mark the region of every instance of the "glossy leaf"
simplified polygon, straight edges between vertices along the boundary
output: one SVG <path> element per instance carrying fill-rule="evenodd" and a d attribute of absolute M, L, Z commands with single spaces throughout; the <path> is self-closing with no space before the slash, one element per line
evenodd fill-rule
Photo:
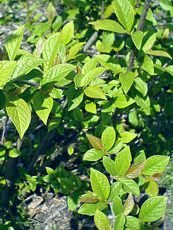
<path fill-rule="evenodd" d="M 81 80 L 80 85 L 80 87 L 84 87 L 86 86 L 93 80 L 97 77 L 100 76 L 104 71 L 105 73 L 106 68 L 102 67 L 98 67 L 96 68 L 95 68 L 90 71 L 86 74 L 85 74 Z"/>
<path fill-rule="evenodd" d="M 27 74 L 32 70 L 38 66 L 42 64 L 43 60 L 39 59 L 38 59 L 35 57 L 31 55 L 25 55 L 21 57 L 18 61 L 16 65 L 16 67 L 11 77 L 11 81 L 12 80 Z"/>
<path fill-rule="evenodd" d="M 123 89 L 125 93 L 126 94 L 127 94 L 131 87 L 134 81 L 136 76 L 137 76 L 137 73 L 132 72 L 129 72 L 125 73 L 121 73 L 119 76 L 120 81 Z"/>
<path fill-rule="evenodd" d="M 88 161 L 97 161 L 103 157 L 104 156 L 104 152 L 93 148 L 93 149 L 88 150 L 84 155 L 83 160 Z"/>
<path fill-rule="evenodd" d="M 108 157 L 104 156 L 103 159 L 103 164 L 106 170 L 110 175 L 115 176 L 117 174 L 116 171 L 116 166 L 115 162 Z"/>
<path fill-rule="evenodd" d="M 137 134 L 136 133 L 128 132 L 123 132 L 120 134 L 121 136 L 120 140 L 124 143 L 128 143 L 131 142 L 135 137 L 136 139 Z"/>
<path fill-rule="evenodd" d="M 47 96 L 42 93 L 38 91 L 38 92 L 35 93 L 33 97 L 33 107 L 36 113 L 46 126 L 48 118 L 53 106 L 53 99 L 51 97 Z"/>
<path fill-rule="evenodd" d="M 95 27 L 96 30 L 102 30 L 118 33 L 126 33 L 126 32 L 122 26 L 118 23 L 115 21 L 108 19 L 104 19 L 106 20 L 98 20 L 94 22 L 90 23 L 91 24 Z"/>
<path fill-rule="evenodd" d="M 123 178 L 119 178 L 118 181 L 120 181 L 124 187 L 125 190 L 129 193 L 131 193 L 137 196 L 139 196 L 140 192 L 139 188 L 137 184 L 134 180 L 130 179 Z"/>
<path fill-rule="evenodd" d="M 107 206 L 106 202 L 96 202 L 98 203 L 90 204 L 85 203 L 79 208 L 78 213 L 81 214 L 91 216 L 95 215 L 96 210 L 102 210 L 106 208 Z"/>
<path fill-rule="evenodd" d="M 95 214 L 94 219 L 95 224 L 98 229 L 99 230 L 111 230 L 111 225 L 109 220 L 107 216 L 102 212 L 98 210 L 97 210 Z"/>
<path fill-rule="evenodd" d="M 58 82 L 62 80 L 71 72 L 75 70 L 75 66 L 70 64 L 61 64 L 57 65 L 51 68 L 48 72 L 43 75 L 42 84 L 42 85 L 53 82 Z"/>
<path fill-rule="evenodd" d="M 129 230 L 141 230 L 142 229 L 142 225 L 139 219 L 135 217 L 131 216 L 127 216 L 126 219 L 126 225 Z"/>
<path fill-rule="evenodd" d="M 72 20 L 71 22 L 67 23 L 63 28 L 60 35 L 61 39 L 61 40 L 65 45 L 69 43 L 72 39 L 74 36 L 74 24 Z"/>
<path fill-rule="evenodd" d="M 98 150 L 103 150 L 103 146 L 101 141 L 102 140 L 92 135 L 86 134 L 88 135 L 86 135 L 92 147 Z"/>
<path fill-rule="evenodd" d="M 133 197 L 131 193 L 130 193 L 127 198 L 124 204 L 124 208 L 123 212 L 125 216 L 129 215 L 133 209 L 134 205 L 135 205 Z"/>
<path fill-rule="evenodd" d="M 168 164 L 170 158 L 167 156 L 165 156 L 155 155 L 150 157 L 145 161 L 145 165 L 144 168 L 142 172 L 145 175 L 152 175 L 157 173 L 161 173 L 164 172 Z"/>
<path fill-rule="evenodd" d="M 105 150 L 108 151 L 112 148 L 115 142 L 116 138 L 116 133 L 113 127 L 107 127 L 103 132 L 101 138 L 102 143 Z"/>
<path fill-rule="evenodd" d="M 5 43 L 5 47 L 6 49 L 10 60 L 14 60 L 19 50 L 23 37 L 24 30 L 24 26 L 22 26 L 20 27 L 11 34 L 7 39 Z"/>
<path fill-rule="evenodd" d="M 110 185 L 108 180 L 106 176 L 97 170 L 96 170 L 92 168 L 90 170 L 90 177 L 91 185 L 93 192 L 97 195 L 100 200 L 105 200 L 109 197 L 110 189 Z"/>
<path fill-rule="evenodd" d="M 29 126 L 31 119 L 31 110 L 29 105 L 22 99 L 16 99 L 16 100 L 8 102 L 7 107 L 6 105 L 6 110 L 8 115 L 11 119 L 17 130 L 19 134 L 21 139 L 22 139 L 25 133 Z"/>
<path fill-rule="evenodd" d="M 84 91 L 85 95 L 91 98 L 102 99 L 106 99 L 106 97 L 104 91 L 98 86 L 88 86 Z"/>
<path fill-rule="evenodd" d="M 119 214 L 119 216 L 118 214 L 115 220 L 114 229 L 115 230 L 124 230 L 125 222 L 125 216 L 123 214 Z"/>
<path fill-rule="evenodd" d="M 11 79 L 11 77 L 16 65 L 16 62 L 14 61 L 0 61 L 0 86 L 1 90 Z"/>
<path fill-rule="evenodd" d="M 167 199 L 168 198 L 159 196 L 157 197 L 149 198 L 149 199 L 145 201 L 141 207 L 140 213 L 139 216 L 140 220 L 144 222 L 153 222 L 159 219 L 165 215 L 166 203 L 167 203 Z"/>
<path fill-rule="evenodd" d="M 61 44 L 60 35 L 59 33 L 54 33 L 56 34 L 51 35 L 46 41 L 43 46 L 43 48 L 42 52 L 43 58 L 46 62 L 44 63 L 44 67 L 45 71 L 49 70 L 53 65 L 57 54 L 58 52 L 58 50 Z"/>
<path fill-rule="evenodd" d="M 132 34 L 132 39 L 134 44 L 139 51 L 140 49 L 142 44 L 143 36 L 144 36 L 142 31 L 137 31 Z"/>
<path fill-rule="evenodd" d="M 118 153 L 115 159 L 115 166 L 116 174 L 120 176 L 126 175 L 125 174 L 129 168 L 132 160 L 130 149 L 128 146 L 126 147 Z"/>
<path fill-rule="evenodd" d="M 125 29 L 129 32 L 131 31 L 134 21 L 134 11 L 132 6 L 129 2 L 128 0 L 114 0 L 113 3 L 114 10 L 118 19 Z"/>

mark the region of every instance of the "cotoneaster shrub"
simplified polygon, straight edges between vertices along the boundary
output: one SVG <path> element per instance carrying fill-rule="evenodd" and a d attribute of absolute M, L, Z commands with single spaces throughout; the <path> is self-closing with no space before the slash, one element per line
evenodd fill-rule
<path fill-rule="evenodd" d="M 22 49 L 21 45 L 23 38 L 24 26 L 20 27 L 7 38 L 0 66 L 0 108 L 4 123 L 0 150 L 1 174 L 1 197 L 2 217 L 2 225 L 19 226 L 21 221 L 22 215 L 19 210 L 21 217 L 15 221 L 13 215 L 13 209 L 18 203 L 18 199 L 23 199 L 27 194 L 35 191 L 37 187 L 43 187 L 68 196 L 68 205 L 70 210 L 78 210 L 79 214 L 93 216 L 96 227 L 101 230 L 116 229 L 150 229 L 165 216 L 167 199 L 159 191 L 158 181 L 167 166 L 169 159 L 168 154 L 172 145 L 166 143 L 166 134 L 154 129 L 154 121 L 159 118 L 159 114 L 165 114 L 168 120 L 172 113 L 167 104 L 166 98 L 172 98 L 172 61 L 168 27 L 164 30 L 160 28 L 155 17 L 162 9 L 166 10 L 168 15 L 172 14 L 172 6 L 167 2 L 162 1 L 157 7 L 149 0 L 144 1 L 126 0 L 115 0 L 102 7 L 103 15 L 98 14 L 98 20 L 94 21 L 96 17 L 90 18 L 90 25 L 85 25 L 89 33 L 94 32 L 89 40 L 86 31 L 79 37 L 80 23 L 70 18 L 63 26 L 53 29 L 51 33 L 40 33 L 45 36 L 35 39 L 35 34 L 28 39 L 32 43 L 37 42 L 32 52 Z M 75 156 L 77 160 L 77 173 L 69 170 L 68 164 L 64 166 L 57 160 L 62 154 L 65 159 Z M 49 5 L 49 17 L 49 22 L 57 19 L 53 5 Z M 92 9 L 92 5 L 85 3 L 87 8 Z"/>

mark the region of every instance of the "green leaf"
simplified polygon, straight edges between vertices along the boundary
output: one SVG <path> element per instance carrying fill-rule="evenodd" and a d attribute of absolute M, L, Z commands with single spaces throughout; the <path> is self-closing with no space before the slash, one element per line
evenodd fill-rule
<path fill-rule="evenodd" d="M 124 209 L 123 204 L 121 198 L 119 196 L 115 196 L 113 200 L 112 208 L 115 215 L 117 215 L 121 213 L 123 213 L 123 207 Z"/>
<path fill-rule="evenodd" d="M 16 100 L 8 102 L 6 108 L 7 113 L 8 115 L 11 119 L 17 130 L 19 134 L 21 139 L 23 138 L 24 134 L 28 128 L 31 120 L 31 110 L 29 105 L 22 99 L 16 99 Z"/>
<path fill-rule="evenodd" d="M 14 70 L 13 75 L 12 73 L 11 80 L 12 80 L 23 75 L 26 75 L 27 74 L 32 70 L 41 64 L 42 64 L 43 60 L 37 58 L 31 55 L 25 55 L 21 57 L 18 61 L 15 69 Z"/>
<path fill-rule="evenodd" d="M 87 72 L 90 72 L 95 69 L 96 69 L 97 63 L 97 62 L 96 58 L 91 58 L 93 59 L 88 59 L 85 63 L 82 68 L 82 74 L 85 75 L 89 73 Z"/>
<path fill-rule="evenodd" d="M 154 73 L 154 65 L 152 60 L 149 56 L 145 55 L 144 60 L 142 66 L 142 67 L 145 71 L 151 75 L 155 74 Z"/>
<path fill-rule="evenodd" d="M 119 216 L 118 214 L 115 220 L 114 229 L 115 230 L 124 230 L 125 222 L 125 216 L 123 214 L 119 214 Z"/>
<path fill-rule="evenodd" d="M 148 89 L 147 83 L 143 81 L 140 77 L 137 77 L 135 80 L 135 88 L 145 97 L 147 95 Z"/>
<path fill-rule="evenodd" d="M 128 2 L 130 1 L 125 0 L 121 1 L 123 0 L 114 0 L 113 2 L 113 6 L 117 17 L 120 22 L 127 31 L 130 32 L 132 28 L 134 21 L 134 11 L 132 5 Z"/>
<path fill-rule="evenodd" d="M 95 224 L 98 229 L 99 230 L 111 230 L 111 225 L 109 220 L 107 216 L 102 212 L 98 210 L 97 209 L 94 217 L 94 220 Z"/>
<path fill-rule="evenodd" d="M 68 64 L 60 64 L 58 65 L 57 65 L 51 68 L 48 72 L 43 75 L 43 78 L 41 84 L 42 82 L 42 85 L 53 82 L 58 82 L 64 79 L 70 72 L 74 71 L 76 67 L 74 65 Z"/>
<path fill-rule="evenodd" d="M 123 89 L 125 93 L 126 94 L 127 94 L 131 87 L 133 83 L 135 78 L 137 75 L 137 73 L 135 72 L 129 72 L 125 73 L 120 73 L 119 78 L 120 81 Z"/>
<path fill-rule="evenodd" d="M 140 220 L 144 222 L 153 222 L 159 219 L 165 215 L 165 214 L 167 199 L 166 197 L 158 196 L 159 197 L 154 197 L 150 198 L 144 202 L 141 208 L 139 216 Z"/>
<path fill-rule="evenodd" d="M 88 102 L 85 106 L 85 110 L 90 113 L 96 114 L 97 112 L 96 104 L 93 102 L 89 103 Z"/>
<path fill-rule="evenodd" d="M 127 216 L 126 219 L 126 227 L 130 230 L 141 230 L 142 228 L 140 220 L 135 217 L 131 216 Z"/>
<path fill-rule="evenodd" d="M 90 204 L 86 204 L 86 203 L 82 205 L 78 211 L 79 215 L 80 214 L 91 216 L 95 215 L 96 210 L 102 210 L 106 208 L 107 207 L 107 203 L 105 202 L 97 202 L 99 203 Z"/>
<path fill-rule="evenodd" d="M 81 50 L 84 44 L 84 42 L 79 42 L 77 43 L 70 48 L 68 52 L 70 52 L 68 54 L 67 61 L 74 59 L 79 51 Z"/>
<path fill-rule="evenodd" d="M 83 98 L 84 94 L 82 93 L 74 99 L 72 100 L 72 104 L 68 110 L 69 111 L 73 110 L 74 109 L 80 105 L 80 104 L 83 100 Z"/>
<path fill-rule="evenodd" d="M 21 155 L 21 151 L 17 150 L 19 149 L 14 148 L 9 150 L 9 155 L 11 158 L 15 158 Z"/>
<path fill-rule="evenodd" d="M 87 136 L 86 134 L 87 138 L 89 141 L 92 147 L 98 150 L 103 150 L 103 146 L 101 141 L 102 140 L 92 135 L 87 134 Z"/>
<path fill-rule="evenodd" d="M 101 53 L 110 53 L 111 50 L 115 40 L 115 36 L 114 33 L 108 33 L 104 32 L 102 36 L 102 41 L 98 40 L 96 43 L 96 49 Z"/>
<path fill-rule="evenodd" d="M 97 196 L 92 192 L 89 191 L 89 192 L 80 196 L 80 202 L 89 203 L 97 203 L 99 200 Z"/>
<path fill-rule="evenodd" d="M 76 209 L 78 205 L 79 198 L 79 194 L 76 192 L 72 193 L 72 194 L 68 196 L 67 202 L 68 206 L 68 210 L 72 211 L 76 210 Z"/>
<path fill-rule="evenodd" d="M 145 42 L 142 49 L 143 49 L 144 52 L 148 52 L 150 49 L 151 51 L 151 49 L 153 46 L 156 40 L 156 33 L 155 33 L 150 36 L 149 37 Z"/>
<path fill-rule="evenodd" d="M 107 127 L 103 132 L 101 138 L 102 143 L 105 150 L 108 151 L 112 148 L 115 142 L 116 138 L 116 133 L 113 127 Z"/>
<path fill-rule="evenodd" d="M 108 180 L 106 176 L 100 172 L 92 168 L 90 170 L 90 177 L 91 185 L 93 192 L 97 195 L 100 200 L 107 200 L 109 196 L 110 190 L 110 185 Z"/>
<path fill-rule="evenodd" d="M 103 164 L 106 170 L 109 174 L 113 176 L 117 175 L 115 167 L 116 167 L 116 166 L 115 162 L 108 157 L 104 156 L 103 159 Z"/>
<path fill-rule="evenodd" d="M 106 99 L 106 97 L 104 91 L 98 86 L 88 86 L 84 91 L 85 95 L 91 98 L 102 99 Z"/>
<path fill-rule="evenodd" d="M 130 125 L 134 126 L 132 127 L 137 127 L 139 124 L 138 114 L 136 110 L 134 110 L 130 111 L 130 113 L 128 114 L 128 118 Z"/>
<path fill-rule="evenodd" d="M 137 196 L 141 195 L 140 194 L 140 191 L 138 186 L 136 182 L 134 180 L 130 179 L 122 178 L 118 178 L 118 182 L 119 180 L 122 184 L 125 190 L 129 193 L 131 193 Z"/>
<path fill-rule="evenodd" d="M 122 149 L 124 145 L 123 142 L 120 142 L 114 146 L 108 153 L 111 154 L 116 154 Z"/>
<path fill-rule="evenodd" d="M 0 86 L 1 89 L 10 81 L 11 77 L 16 65 L 16 62 L 14 61 L 0 61 Z"/>
<path fill-rule="evenodd" d="M 130 193 L 128 196 L 128 197 L 125 202 L 124 205 L 124 207 L 123 212 L 125 216 L 129 215 L 133 209 L 135 204 L 134 201 L 132 194 Z"/>
<path fill-rule="evenodd" d="M 128 132 L 125 131 L 125 132 L 120 133 L 121 138 L 119 139 L 124 143 L 128 143 L 132 141 L 132 140 L 136 138 L 137 134 L 136 133 Z"/>
<path fill-rule="evenodd" d="M 59 49 L 61 44 L 60 35 L 59 33 L 54 33 L 56 34 L 51 35 L 46 41 L 44 44 L 42 52 L 43 58 L 46 62 L 44 64 L 44 70 L 46 71 L 50 69 L 53 65 L 57 55 Z"/>
<path fill-rule="evenodd" d="M 150 196 L 152 197 L 153 196 L 157 196 L 159 192 L 159 189 L 158 184 L 155 180 L 151 179 L 147 179 L 149 180 L 146 180 L 147 188 L 145 189 L 145 193 Z"/>
<path fill-rule="evenodd" d="M 144 168 L 142 172 L 145 175 L 152 175 L 158 173 L 163 173 L 165 170 L 168 164 L 170 157 L 166 156 L 155 155 L 150 157 L 145 161 L 145 165 Z"/>
<path fill-rule="evenodd" d="M 109 201 L 113 201 L 116 196 L 120 196 L 119 195 L 121 192 L 122 188 L 122 184 L 119 182 L 115 182 L 111 184 L 111 189 L 109 199 Z"/>
<path fill-rule="evenodd" d="M 124 149 L 119 152 L 115 159 L 115 164 L 116 174 L 120 176 L 124 176 L 128 169 L 129 169 L 132 159 L 130 150 L 129 146 L 126 146 Z"/>
<path fill-rule="evenodd" d="M 173 76 L 173 65 L 169 65 L 171 66 L 167 66 L 165 69 L 165 71 L 169 73 L 169 74 Z"/>
<path fill-rule="evenodd" d="M 5 47 L 7 51 L 9 58 L 11 61 L 14 60 L 18 52 L 23 38 L 24 26 L 22 26 L 20 27 L 11 34 L 7 39 L 5 43 Z"/>
<path fill-rule="evenodd" d="M 115 106 L 118 108 L 123 109 L 121 108 L 125 108 L 129 106 L 135 102 L 132 98 L 127 97 L 123 94 L 119 94 L 121 95 L 118 95 L 118 99 L 117 97 L 115 101 Z"/>
<path fill-rule="evenodd" d="M 97 150 L 93 148 L 93 149 L 88 150 L 84 155 L 83 160 L 88 161 L 97 161 L 103 157 L 104 156 L 104 152 L 99 150 Z"/>
<path fill-rule="evenodd" d="M 53 4 L 51 3 L 53 2 L 50 2 L 47 8 L 47 17 L 49 22 L 52 22 L 57 15 L 56 9 L 55 8 Z"/>
<path fill-rule="evenodd" d="M 140 50 L 142 43 L 143 37 L 144 35 L 142 31 L 137 31 L 135 32 L 131 35 L 132 37 L 133 42 L 137 49 Z"/>
<path fill-rule="evenodd" d="M 33 107 L 35 111 L 38 116 L 43 122 L 46 126 L 48 118 L 53 106 L 53 99 L 50 97 L 45 95 L 39 91 L 37 91 L 34 95 L 32 101 L 33 99 Z"/>
<path fill-rule="evenodd" d="M 106 20 L 98 20 L 94 22 L 90 23 L 91 24 L 95 27 L 96 30 L 102 30 L 118 33 L 126 33 L 126 32 L 122 26 L 118 23 L 115 21 L 108 19 L 104 19 Z"/>
<path fill-rule="evenodd" d="M 172 59 L 172 58 L 166 51 L 158 50 L 150 50 L 146 52 L 148 54 L 154 56 L 166 57 L 170 59 Z"/>
<path fill-rule="evenodd" d="M 86 86 L 97 77 L 101 75 L 107 68 L 103 67 L 98 67 L 96 68 L 95 68 L 91 70 L 86 74 L 83 76 L 80 82 L 80 87 L 84 87 Z"/>
<path fill-rule="evenodd" d="M 61 39 L 61 40 L 65 45 L 69 43 L 72 39 L 74 36 L 74 24 L 72 20 L 71 22 L 67 23 L 63 28 L 60 35 Z"/>

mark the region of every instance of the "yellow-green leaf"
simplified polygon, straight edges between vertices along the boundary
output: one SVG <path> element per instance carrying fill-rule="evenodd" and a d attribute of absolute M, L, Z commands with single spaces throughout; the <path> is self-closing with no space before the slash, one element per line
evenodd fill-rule
<path fill-rule="evenodd" d="M 106 97 L 104 91 L 98 86 L 88 86 L 84 91 L 85 95 L 91 98 L 102 99 L 106 99 Z"/>
<path fill-rule="evenodd" d="M 74 36 L 74 24 L 72 20 L 71 22 L 67 23 L 63 28 L 60 35 L 61 39 L 61 40 L 65 45 L 69 43 L 72 39 Z"/>
<path fill-rule="evenodd" d="M 16 99 L 16 100 L 8 102 L 7 107 L 6 105 L 6 110 L 8 115 L 11 119 L 17 130 L 20 136 L 20 138 L 23 138 L 24 134 L 28 128 L 31 120 L 31 110 L 29 105 L 22 99 Z"/>
<path fill-rule="evenodd" d="M 95 224 L 98 229 L 99 230 L 111 230 L 111 226 L 110 221 L 106 215 L 102 212 L 98 210 L 97 209 L 94 217 L 94 220 Z"/>
<path fill-rule="evenodd" d="M 120 24 L 113 20 L 107 19 L 103 19 L 105 20 L 98 20 L 94 22 L 90 23 L 91 24 L 94 26 L 96 30 L 101 30 L 113 32 L 118 33 L 127 33 L 124 29 Z"/>
<path fill-rule="evenodd" d="M 46 126 L 48 118 L 53 106 L 53 99 L 51 97 L 47 96 L 46 96 L 40 92 L 39 91 L 35 93 L 33 97 L 33 106 L 36 113 Z"/>
<path fill-rule="evenodd" d="M 97 170 L 96 170 L 92 168 L 90 170 L 90 176 L 91 186 L 93 191 L 97 196 L 100 200 L 107 200 L 109 196 L 110 190 L 110 185 L 108 180 L 106 176 Z"/>
<path fill-rule="evenodd" d="M 23 38 L 24 26 L 22 26 L 20 27 L 11 34 L 7 39 L 5 43 L 5 47 L 6 49 L 10 60 L 14 60 L 18 52 Z"/>
<path fill-rule="evenodd" d="M 144 222 L 153 222 L 159 219 L 165 215 L 166 206 L 167 200 L 167 198 L 162 196 L 157 196 L 159 197 L 154 197 L 150 198 L 144 202 L 141 208 L 139 216 L 140 220 Z"/>
<path fill-rule="evenodd" d="M 105 150 L 108 151 L 112 148 L 115 142 L 116 138 L 116 133 L 113 127 L 107 127 L 103 132 L 101 138 L 102 143 Z"/>
<path fill-rule="evenodd" d="M 131 31 L 134 21 L 134 11 L 132 6 L 128 0 L 114 0 L 113 3 L 114 10 L 118 19 L 125 29 L 129 32 Z"/>

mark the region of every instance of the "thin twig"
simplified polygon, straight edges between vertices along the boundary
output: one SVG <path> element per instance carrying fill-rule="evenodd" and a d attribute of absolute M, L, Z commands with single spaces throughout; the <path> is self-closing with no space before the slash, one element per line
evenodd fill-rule
<path fill-rule="evenodd" d="M 147 14 L 149 9 L 150 3 L 153 0 L 146 0 L 144 6 L 142 13 L 139 20 L 138 26 L 136 31 L 142 31 L 144 27 Z M 132 70 L 134 66 L 135 57 L 136 51 L 137 53 L 136 47 L 133 47 L 133 50 L 131 50 L 129 60 L 127 71 L 128 71 Z"/>
<path fill-rule="evenodd" d="M 17 80 L 16 83 L 20 83 L 24 84 L 38 88 L 40 85 L 39 83 L 31 81 L 23 80 Z M 59 89 L 66 89 L 69 87 L 65 86 L 59 86 L 55 85 L 52 87 Z"/>
<path fill-rule="evenodd" d="M 53 139 L 54 139 L 56 135 L 56 131 L 54 129 L 53 131 L 47 134 L 41 143 L 41 144 L 37 151 L 34 155 L 29 164 L 27 170 L 28 173 L 32 173 L 34 169 L 34 166 L 38 159 L 40 155 L 42 155 L 47 151 L 48 147 L 51 143 Z"/>
<path fill-rule="evenodd" d="M 98 36 L 98 31 L 95 31 L 89 39 L 84 46 L 83 51 L 86 52 L 93 44 L 96 40 Z M 101 6 L 101 19 L 103 19 L 104 10 L 105 6 L 104 5 L 104 1 L 102 1 Z"/>

